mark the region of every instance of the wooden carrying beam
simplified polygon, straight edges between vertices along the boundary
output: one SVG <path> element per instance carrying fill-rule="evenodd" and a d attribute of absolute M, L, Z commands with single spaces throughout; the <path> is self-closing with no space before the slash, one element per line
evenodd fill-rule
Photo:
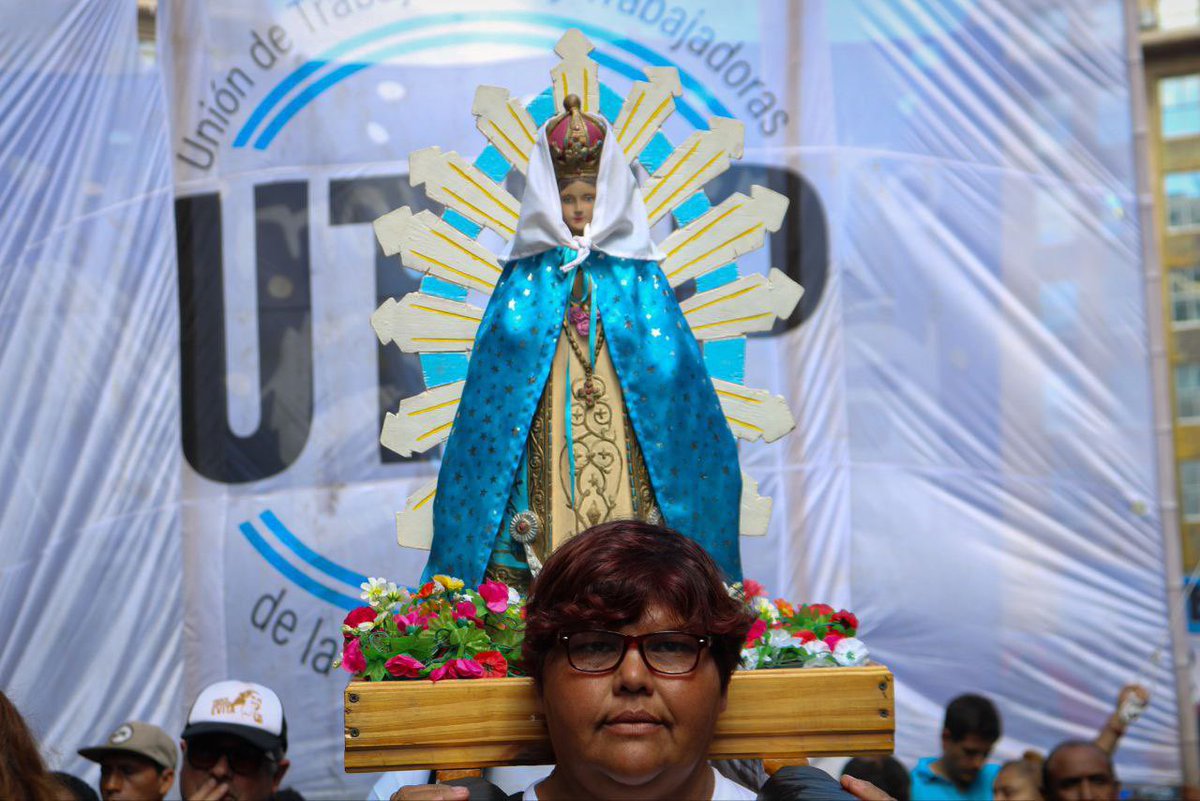
<path fill-rule="evenodd" d="M 553 752 L 530 678 L 468 680 L 372 682 L 352 681 L 345 691 L 345 768 L 348 773 L 412 769 L 443 769 L 553 763 Z M 727 708 L 720 718 L 710 754 L 711 759 L 759 758 L 779 760 L 838 755 L 891 753 L 894 745 L 894 706 L 893 677 L 886 667 L 874 665 L 863 667 L 737 671 L 732 677 Z"/>

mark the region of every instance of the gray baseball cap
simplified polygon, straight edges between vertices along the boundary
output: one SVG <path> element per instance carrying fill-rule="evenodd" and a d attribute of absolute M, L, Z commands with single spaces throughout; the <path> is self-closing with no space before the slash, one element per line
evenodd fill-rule
<path fill-rule="evenodd" d="M 130 721 L 122 724 L 115 729 L 103 744 L 79 749 L 78 754 L 96 763 L 109 756 L 136 755 L 148 759 L 164 769 L 174 769 L 177 761 L 177 750 L 174 740 L 161 728 L 144 722 Z"/>

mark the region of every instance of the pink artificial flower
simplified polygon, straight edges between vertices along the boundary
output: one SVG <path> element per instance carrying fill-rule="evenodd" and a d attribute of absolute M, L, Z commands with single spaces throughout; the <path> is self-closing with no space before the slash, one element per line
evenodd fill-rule
<path fill-rule="evenodd" d="M 360 642 L 356 639 L 349 639 L 344 645 L 342 660 L 342 668 L 347 672 L 353 674 L 361 673 L 366 670 L 367 664 L 361 649 Z"/>
<path fill-rule="evenodd" d="M 823 640 L 830 649 L 831 651 L 835 649 L 839 641 L 844 639 L 843 635 L 832 633 L 823 638 Z"/>
<path fill-rule="evenodd" d="M 508 586 L 503 583 L 495 581 L 488 581 L 479 587 L 479 594 L 484 600 L 489 611 L 498 614 L 502 614 L 507 610 L 509 594 Z"/>
<path fill-rule="evenodd" d="M 474 679 L 483 677 L 484 673 L 484 668 L 475 659 L 455 659 L 449 663 L 452 667 L 455 677 L 462 679 Z"/>
<path fill-rule="evenodd" d="M 395 621 L 399 630 L 404 631 L 411 627 L 424 628 L 423 622 L 418 611 L 414 610 L 407 614 L 395 616 Z"/>
<path fill-rule="evenodd" d="M 765 622 L 760 619 L 756 619 L 752 625 L 746 637 L 746 646 L 752 646 L 756 644 L 766 631 L 767 627 Z"/>
<path fill-rule="evenodd" d="M 748 599 L 759 597 L 765 597 L 767 594 L 764 587 L 758 582 L 751 579 L 745 579 L 743 583 L 743 594 Z"/>
<path fill-rule="evenodd" d="M 420 671 L 424 666 L 422 662 L 408 655 L 401 654 L 390 659 L 385 664 L 387 671 L 393 676 L 399 678 L 415 678 L 419 677 Z"/>
<path fill-rule="evenodd" d="M 437 682 L 445 678 L 453 678 L 454 674 L 450 663 L 448 662 L 432 671 L 428 678 L 433 682 Z"/>
<path fill-rule="evenodd" d="M 590 318 L 589 311 L 580 307 L 573 307 L 568 310 L 568 318 L 570 323 L 581 337 L 589 335 L 590 327 Z"/>
<path fill-rule="evenodd" d="M 454 617 L 455 620 L 466 620 L 478 623 L 476 605 L 470 601 L 461 601 L 455 606 Z"/>

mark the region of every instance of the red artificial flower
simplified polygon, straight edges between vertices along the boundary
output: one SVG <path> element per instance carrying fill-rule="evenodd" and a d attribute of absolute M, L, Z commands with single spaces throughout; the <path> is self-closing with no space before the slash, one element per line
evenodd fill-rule
<path fill-rule="evenodd" d="M 811 604 L 808 608 L 808 613 L 813 616 L 821 617 L 833 615 L 835 610 L 830 606 L 826 604 Z"/>
<path fill-rule="evenodd" d="M 765 622 L 760 619 L 756 619 L 752 625 L 746 637 L 746 646 L 754 646 L 766 631 L 767 627 Z"/>
<path fill-rule="evenodd" d="M 345 643 L 342 658 L 342 668 L 347 672 L 353 674 L 359 674 L 366 670 L 367 666 L 366 659 L 362 653 L 359 641 L 355 638 L 351 638 Z"/>
<path fill-rule="evenodd" d="M 852 613 L 843 609 L 834 614 L 832 618 L 831 623 L 835 625 L 839 625 L 844 629 L 850 632 L 855 631 L 859 625 L 857 617 Z"/>
<path fill-rule="evenodd" d="M 743 594 L 745 598 L 749 599 L 762 596 L 766 596 L 765 588 L 757 581 L 750 579 L 745 579 L 743 583 Z"/>
<path fill-rule="evenodd" d="M 419 599 L 424 599 L 433 595 L 438 586 L 436 582 L 428 582 L 421 587 L 416 596 Z"/>
<path fill-rule="evenodd" d="M 812 631 L 808 629 L 803 629 L 793 633 L 793 637 L 797 638 L 802 644 L 817 640 L 816 634 Z"/>
<path fill-rule="evenodd" d="M 487 651 L 478 654 L 475 659 L 482 668 L 484 678 L 499 678 L 507 676 L 508 672 L 508 662 L 500 652 L 496 651 Z"/>
<path fill-rule="evenodd" d="M 343 625 L 355 629 L 361 623 L 374 621 L 378 612 L 369 606 L 363 606 L 354 609 L 344 618 Z M 344 634 L 344 640 L 352 639 L 352 635 Z"/>
<path fill-rule="evenodd" d="M 424 666 L 422 662 L 408 655 L 401 654 L 390 659 L 385 664 L 387 671 L 393 676 L 399 678 L 418 678 L 421 670 Z"/>

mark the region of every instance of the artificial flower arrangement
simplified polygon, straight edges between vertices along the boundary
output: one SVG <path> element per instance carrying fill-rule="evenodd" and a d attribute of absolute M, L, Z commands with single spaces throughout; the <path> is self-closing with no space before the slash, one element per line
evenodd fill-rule
<path fill-rule="evenodd" d="M 526 599 L 501 582 L 488 581 L 471 591 L 458 579 L 440 574 L 414 593 L 378 577 L 363 584 L 361 598 L 368 604 L 350 611 L 343 623 L 344 648 L 338 664 L 355 678 L 376 681 L 399 679 L 474 679 L 525 675 L 520 668 Z M 794 605 L 782 599 L 769 600 L 760 583 L 750 580 L 729 586 L 731 596 L 744 600 L 756 616 L 742 652 L 742 669 L 855 666 L 867 663 L 868 648 L 855 637 L 859 623 L 852 613 L 822 604 Z"/>
<path fill-rule="evenodd" d="M 852 667 L 866 664 L 870 651 L 856 636 L 859 623 L 856 615 L 844 609 L 838 611 L 826 604 L 793 604 L 783 599 L 769 600 L 761 583 L 749 579 L 730 587 L 731 594 L 744 600 L 756 615 L 742 651 L 742 669 L 834 667 Z"/>

